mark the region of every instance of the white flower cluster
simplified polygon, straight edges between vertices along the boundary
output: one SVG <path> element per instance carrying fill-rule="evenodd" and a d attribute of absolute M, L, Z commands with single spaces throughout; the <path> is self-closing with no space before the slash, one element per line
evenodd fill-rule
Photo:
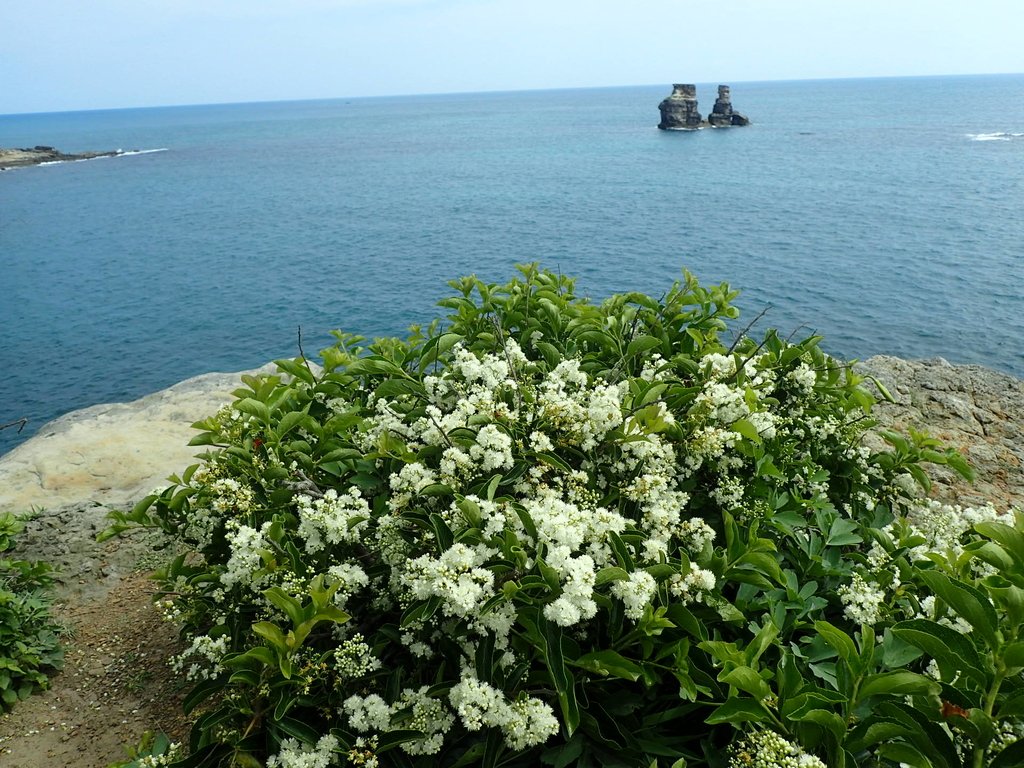
<path fill-rule="evenodd" d="M 340 714 L 348 718 L 350 727 L 360 732 L 385 733 L 396 728 L 419 730 L 424 734 L 423 738 L 402 744 L 402 749 L 410 755 L 426 755 L 438 753 L 443 745 L 444 736 L 455 722 L 454 716 L 441 700 L 428 696 L 428 686 L 423 686 L 417 690 L 405 688 L 397 701 L 390 705 L 376 693 L 365 696 L 354 695 L 345 700 Z M 393 719 L 401 713 L 404 718 L 393 726 Z"/>
<path fill-rule="evenodd" d="M 337 751 L 339 747 L 338 739 L 332 735 L 328 734 L 321 737 L 315 746 L 306 745 L 292 738 L 286 738 L 281 744 L 281 748 L 278 754 L 270 756 L 267 761 L 267 768 L 325 768 L 336 763 Z"/>
<path fill-rule="evenodd" d="M 798 392 L 805 394 L 812 392 L 816 382 L 816 373 L 807 363 L 801 362 L 791 371 L 786 375 L 786 379 L 793 383 Z"/>
<path fill-rule="evenodd" d="M 139 768 L 163 768 L 171 765 L 183 756 L 184 751 L 181 743 L 177 742 L 172 742 L 168 746 L 165 752 L 161 755 L 148 755 L 141 757 L 138 761 Z"/>
<path fill-rule="evenodd" d="M 807 754 L 798 746 L 788 741 L 774 731 L 758 731 L 748 735 L 740 742 L 731 748 L 728 768 L 827 768 L 824 762 L 812 755 Z"/>
<path fill-rule="evenodd" d="M 711 592 L 716 586 L 716 577 L 711 571 L 701 568 L 695 563 L 690 563 L 690 569 L 688 573 L 674 574 L 668 581 L 669 592 L 686 603 L 697 601 L 707 593 Z"/>
<path fill-rule="evenodd" d="M 628 579 L 615 582 L 611 589 L 612 593 L 623 602 L 626 616 L 637 621 L 642 617 L 646 606 L 650 604 L 657 588 L 656 580 L 647 572 L 642 570 L 637 570 L 629 574 Z"/>
<path fill-rule="evenodd" d="M 255 504 L 255 496 L 251 488 L 242 485 L 234 478 L 226 477 L 214 480 L 208 487 L 215 493 L 210 503 L 214 511 L 222 515 L 243 513 L 251 511 Z"/>
<path fill-rule="evenodd" d="M 622 400 L 627 388 L 626 384 L 588 384 L 588 376 L 579 369 L 579 360 L 567 359 L 560 362 L 545 378 L 539 388 L 539 418 L 565 436 L 567 443 L 577 445 L 585 451 L 593 450 L 601 438 L 622 423 Z"/>
<path fill-rule="evenodd" d="M 362 634 L 357 633 L 340 643 L 333 653 L 335 671 L 340 678 L 351 679 L 358 678 L 381 667 L 380 660 L 373 653 Z"/>
<path fill-rule="evenodd" d="M 340 495 L 335 489 L 328 489 L 321 498 L 315 499 L 303 494 L 295 497 L 299 518 L 298 535 L 304 539 L 307 553 L 315 554 L 323 550 L 328 544 L 335 545 L 345 542 L 354 542 L 360 539 L 370 516 L 370 509 L 358 488 L 352 487 Z"/>
<path fill-rule="evenodd" d="M 860 573 L 854 573 L 850 583 L 842 585 L 837 589 L 837 593 L 844 606 L 844 613 L 854 624 L 873 625 L 881 620 L 886 593 L 878 584 L 866 581 Z"/>
<path fill-rule="evenodd" d="M 392 491 L 388 502 L 390 510 L 394 513 L 398 513 L 408 505 L 416 494 L 428 486 L 438 482 L 436 474 L 430 469 L 420 462 L 411 462 L 403 466 L 399 472 L 392 475 L 389 481 Z"/>
<path fill-rule="evenodd" d="M 493 594 L 494 573 L 483 566 L 491 552 L 483 548 L 473 548 L 460 543 L 455 543 L 437 558 L 423 555 L 409 562 L 404 572 L 399 573 L 398 577 L 408 589 L 413 598 L 421 600 L 436 596 L 443 600 L 443 610 L 449 615 L 466 617 L 478 611 Z"/>
<path fill-rule="evenodd" d="M 476 731 L 486 726 L 500 728 L 505 738 L 506 745 L 512 750 L 519 751 L 541 744 L 559 731 L 559 723 L 550 706 L 541 700 L 525 697 L 510 702 L 501 691 L 473 677 L 464 674 L 459 683 L 450 690 L 449 699 L 467 730 Z"/>
<path fill-rule="evenodd" d="M 328 575 L 332 578 L 332 583 L 337 585 L 337 589 L 334 595 L 334 602 L 340 608 L 344 608 L 350 597 L 359 592 L 369 585 L 369 578 L 361 567 L 353 563 L 345 562 L 328 567 Z"/>
<path fill-rule="evenodd" d="M 224 571 L 220 576 L 221 585 L 228 589 L 236 585 L 248 585 L 255 591 L 259 591 L 265 579 L 257 574 L 263 564 L 263 553 L 269 551 L 269 543 L 265 536 L 271 525 L 268 521 L 258 530 L 246 525 L 240 525 L 228 530 L 226 535 L 231 554 Z"/>
<path fill-rule="evenodd" d="M 592 595 L 596 581 L 595 564 L 593 558 L 585 554 L 573 558 L 570 547 L 562 545 L 549 548 L 549 564 L 558 572 L 562 591 L 558 598 L 544 607 L 543 614 L 550 621 L 564 627 L 572 626 L 580 622 L 594 617 L 597 612 L 597 605 Z"/>
<path fill-rule="evenodd" d="M 598 609 L 594 597 L 596 570 L 616 564 L 609 537 L 636 525 L 643 533 L 644 564 L 661 563 L 680 547 L 699 553 L 714 534 L 702 520 L 682 516 L 690 497 L 676 488 L 683 476 L 671 443 L 636 420 L 624 421 L 623 402 L 629 385 L 592 383 L 576 359 L 563 360 L 552 370 L 537 376 L 515 342 L 508 341 L 506 354 L 477 356 L 461 347 L 455 349 L 453 363 L 444 374 L 425 379 L 429 402 L 422 417 L 402 418 L 410 408 L 401 401 L 378 401 L 363 440 L 378 442 L 386 432 L 403 440 L 411 450 L 434 445 L 440 452 L 437 471 L 420 462 L 406 463 L 389 478 L 391 517 L 376 522 L 375 543 L 392 568 L 391 584 L 405 591 L 407 599 L 442 598 L 442 615 L 467 619 L 479 629 L 498 631 L 497 647 L 504 647 L 511 622 L 500 609 L 480 618 L 478 609 L 495 595 L 493 575 L 486 565 L 497 552 L 486 544 L 457 544 L 438 554 L 418 554 L 407 543 L 408 530 L 397 516 L 411 507 L 436 512 L 453 530 L 464 525 L 458 502 L 441 507 L 418 493 L 439 481 L 458 493 L 471 481 L 513 468 L 513 434 L 522 435 L 523 447 L 541 453 L 567 447 L 591 450 L 613 429 L 626 429 L 633 437 L 621 443 L 621 455 L 598 456 L 598 463 L 585 462 L 582 470 L 557 469 L 539 461 L 513 485 L 518 502 L 537 531 L 529 534 L 512 504 L 465 496 L 479 512 L 477 524 L 488 538 L 512 531 L 529 550 L 539 552 L 559 576 L 559 591 L 543 611 L 548 619 L 566 628 L 593 617 Z M 625 603 L 629 617 L 640 618 L 657 585 L 642 571 L 611 591 Z M 600 505 L 601 496 L 590 477 L 618 486 L 623 497 L 636 503 L 643 518 L 631 522 L 621 512 Z M 686 573 L 677 580 L 676 590 L 696 600 L 711 574 Z M 671 414 L 659 403 L 662 423 L 672 423 Z M 455 430 L 460 430 L 459 443 L 448 437 Z M 424 651 L 419 639 L 408 644 Z M 467 427 L 476 438 L 465 441 Z M 535 565 L 529 556 L 523 567 Z"/>
<path fill-rule="evenodd" d="M 974 525 L 984 522 L 1012 521 L 1012 515 L 1001 514 L 991 505 L 976 507 L 963 507 L 928 499 L 920 499 L 908 509 L 905 518 L 908 536 L 924 538 L 924 542 L 912 547 L 907 554 L 910 560 L 924 560 L 930 552 L 945 556 L 952 560 L 957 559 L 964 551 L 963 537 Z M 892 535 L 893 525 L 884 529 Z"/>
<path fill-rule="evenodd" d="M 215 639 L 205 635 L 199 635 L 194 637 L 190 646 L 179 655 L 171 657 L 170 661 L 172 669 L 179 674 L 184 674 L 189 681 L 208 680 L 217 677 L 223 670 L 221 660 L 228 651 L 227 643 L 228 637 L 223 635 Z"/>

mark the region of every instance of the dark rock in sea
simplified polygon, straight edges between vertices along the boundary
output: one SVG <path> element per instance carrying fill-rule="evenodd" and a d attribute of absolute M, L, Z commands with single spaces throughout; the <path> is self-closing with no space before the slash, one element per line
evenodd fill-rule
<path fill-rule="evenodd" d="M 659 105 L 661 120 L 657 128 L 664 130 L 696 130 L 702 126 L 702 117 L 698 110 L 695 84 L 674 84 L 672 94 L 663 100 Z"/>
<path fill-rule="evenodd" d="M 718 97 L 713 108 L 706 121 L 702 119 L 698 107 L 695 85 L 690 84 L 675 84 L 673 93 L 659 104 L 662 119 L 657 128 L 665 130 L 694 130 L 705 126 L 722 127 L 750 125 L 750 121 L 746 116 L 733 111 L 729 86 L 721 84 L 718 88 Z"/>
<path fill-rule="evenodd" d="M 717 98 L 712 112 L 708 117 L 708 123 L 714 127 L 726 127 L 734 125 L 741 126 L 748 125 L 751 121 L 745 116 L 732 110 L 730 87 L 726 85 L 719 85 Z"/>

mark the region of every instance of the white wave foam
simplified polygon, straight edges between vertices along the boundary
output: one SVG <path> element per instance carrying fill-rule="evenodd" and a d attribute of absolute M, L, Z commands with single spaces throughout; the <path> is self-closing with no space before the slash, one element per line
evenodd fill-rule
<path fill-rule="evenodd" d="M 1016 138 L 1024 137 L 1024 133 L 1020 132 L 994 132 L 992 133 L 966 134 L 971 141 L 1009 141 Z"/>
<path fill-rule="evenodd" d="M 168 148 L 154 148 L 156 149 L 134 150 L 124 151 L 118 150 L 117 156 L 125 156 L 147 154 L 169 151 Z"/>

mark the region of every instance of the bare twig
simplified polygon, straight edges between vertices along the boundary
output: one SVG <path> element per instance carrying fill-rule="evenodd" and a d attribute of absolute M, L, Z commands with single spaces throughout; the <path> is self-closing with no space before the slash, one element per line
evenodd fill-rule
<path fill-rule="evenodd" d="M 789 343 L 793 338 L 800 330 L 805 328 L 809 328 L 809 326 L 805 324 L 801 324 L 796 326 L 786 339 L 786 342 Z M 811 330 L 811 336 L 815 335 L 815 331 Z"/>
<path fill-rule="evenodd" d="M 516 392 L 517 408 L 522 408 L 521 387 L 522 386 L 516 371 L 515 366 L 509 354 L 505 335 L 501 323 L 496 315 L 492 315 L 491 320 L 496 330 L 502 347 L 503 353 L 511 375 L 516 384 Z"/>
<path fill-rule="evenodd" d="M 310 478 L 300 469 L 297 473 L 300 479 L 299 481 L 284 482 L 284 486 L 290 490 L 303 493 L 315 498 L 323 498 L 324 494 L 319 488 L 314 481 Z"/>
<path fill-rule="evenodd" d="M 772 305 L 768 304 L 758 313 L 736 337 L 733 343 L 728 350 L 728 354 L 732 353 L 740 342 L 757 322 L 762 318 L 772 309 Z"/>
<path fill-rule="evenodd" d="M 28 418 L 23 417 L 23 418 L 4 424 L 0 425 L 0 430 L 15 426 L 16 425 L 18 426 L 17 433 L 20 434 L 29 421 Z"/>
<path fill-rule="evenodd" d="M 297 335 L 298 337 L 297 341 L 301 359 L 307 370 L 310 374 L 314 381 L 316 381 L 316 377 L 310 367 L 302 346 L 302 334 L 301 325 L 299 325 L 297 329 Z"/>

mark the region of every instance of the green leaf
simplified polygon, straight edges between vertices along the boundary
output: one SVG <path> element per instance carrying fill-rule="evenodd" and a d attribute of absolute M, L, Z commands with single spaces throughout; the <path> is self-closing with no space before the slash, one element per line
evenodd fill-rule
<path fill-rule="evenodd" d="M 407 375 L 404 370 L 393 362 L 380 357 L 372 357 L 360 358 L 349 364 L 346 369 L 346 373 L 353 375 L 382 375 L 403 377 Z"/>
<path fill-rule="evenodd" d="M 816 621 L 814 624 L 815 629 L 818 633 L 832 648 L 836 650 L 841 659 L 849 663 L 858 656 L 854 641 L 844 632 L 828 622 L 824 621 Z"/>
<path fill-rule="evenodd" d="M 662 346 L 662 341 L 652 336 L 644 335 L 635 338 L 629 342 L 625 356 L 628 359 L 642 353 Z"/>
<path fill-rule="evenodd" d="M 444 359 L 449 351 L 457 344 L 463 340 L 465 336 L 455 333 L 447 333 L 429 340 L 424 346 L 423 352 L 420 356 L 420 371 L 425 370 L 428 365 L 439 359 Z"/>
<path fill-rule="evenodd" d="M 743 666 L 738 666 L 735 668 L 718 676 L 719 681 L 735 687 L 760 699 L 765 699 L 772 695 L 771 689 L 754 668 Z"/>
<path fill-rule="evenodd" d="M 843 518 L 836 518 L 831 525 L 826 541 L 826 546 L 844 546 L 863 543 L 863 537 L 855 532 L 860 528 L 855 521 Z"/>
<path fill-rule="evenodd" d="M 1003 649 L 1003 661 L 1006 666 L 1012 668 L 1024 668 L 1024 641 L 1017 641 L 1006 645 Z"/>
<path fill-rule="evenodd" d="M 553 622 L 542 619 L 544 639 L 544 657 L 549 674 L 557 694 L 567 735 L 571 737 L 580 723 L 580 714 L 575 693 L 575 679 L 566 666 L 562 646 L 564 641 L 561 627 Z"/>
<path fill-rule="evenodd" d="M 879 745 L 875 753 L 877 757 L 885 758 L 897 763 L 906 765 L 910 768 L 934 768 L 933 763 L 916 747 L 904 742 L 890 742 Z"/>
<path fill-rule="evenodd" d="M 936 622 L 924 619 L 915 619 L 898 623 L 891 628 L 891 632 L 899 639 L 918 648 L 936 660 L 947 679 L 952 679 L 952 675 L 959 671 L 967 675 L 980 687 L 984 688 L 988 684 L 982 661 L 971 639 L 952 629 Z"/>
<path fill-rule="evenodd" d="M 854 751 L 866 750 L 876 744 L 910 736 L 916 733 L 912 727 L 892 719 L 886 719 L 875 716 L 859 725 L 855 731 L 846 742 L 847 746 Z"/>
<path fill-rule="evenodd" d="M 797 722 L 812 722 L 826 729 L 835 737 L 836 741 L 842 743 L 846 732 L 846 724 L 844 720 L 833 712 L 819 707 L 808 706 L 792 713 L 789 718 Z"/>
<path fill-rule="evenodd" d="M 188 694 L 183 701 L 182 706 L 183 712 L 187 715 L 194 711 L 200 704 L 212 695 L 224 688 L 226 681 L 224 677 L 220 677 L 209 680 L 205 680 L 196 684 Z"/>
<path fill-rule="evenodd" d="M 309 415 L 304 411 L 292 411 L 285 414 L 281 419 L 274 431 L 280 437 L 284 437 L 290 431 L 300 424 Z"/>
<path fill-rule="evenodd" d="M 629 578 L 629 572 L 622 568 L 618 567 L 606 567 L 597 572 L 595 579 L 595 588 L 611 582 L 626 580 Z"/>
<path fill-rule="evenodd" d="M 769 719 L 769 715 L 761 704 L 749 698 L 732 697 L 728 699 L 708 716 L 704 722 L 710 725 L 727 724 L 736 725 L 747 722 L 762 722 Z"/>
<path fill-rule="evenodd" d="M 1015 558 L 1017 563 L 1024 563 L 1024 533 L 1004 523 L 992 522 L 984 522 L 974 525 L 975 531 L 997 542 Z"/>
<path fill-rule="evenodd" d="M 316 744 L 320 736 L 316 729 L 310 725 L 294 718 L 284 717 L 278 720 L 270 720 L 271 727 L 276 727 L 288 735 L 306 744 Z"/>
<path fill-rule="evenodd" d="M 252 625 L 252 629 L 256 634 L 265 639 L 282 654 L 286 654 L 289 650 L 288 642 L 284 633 L 281 629 L 271 622 L 262 621 Z"/>
<path fill-rule="evenodd" d="M 990 648 L 996 648 L 998 644 L 996 632 L 998 625 L 998 619 L 994 608 L 985 594 L 963 582 L 951 579 L 944 574 L 931 570 L 919 570 L 919 577 L 931 590 L 972 626 L 979 636 L 983 638 Z"/>
<path fill-rule="evenodd" d="M 748 440 L 756 444 L 760 444 L 762 439 L 756 427 L 749 421 L 745 419 L 740 419 L 729 426 L 731 430 L 739 434 Z"/>
<path fill-rule="evenodd" d="M 992 761 L 988 764 L 988 768 L 1019 768 L 1024 765 L 1024 739 L 1015 742 L 1006 747 L 998 753 Z"/>
<path fill-rule="evenodd" d="M 640 665 L 626 658 L 614 650 L 605 650 L 585 654 L 571 663 L 589 671 L 605 676 L 617 677 L 635 682 L 641 675 L 643 671 Z"/>
<path fill-rule="evenodd" d="M 252 416 L 265 425 L 269 425 L 271 420 L 269 407 L 264 403 L 251 398 L 245 398 L 234 403 L 233 407 L 240 412 Z"/>
<path fill-rule="evenodd" d="M 273 587 L 263 591 L 263 595 L 275 606 L 287 615 L 292 623 L 293 627 L 296 627 L 304 621 L 304 615 L 302 606 L 300 602 L 286 593 L 279 587 Z"/>
<path fill-rule="evenodd" d="M 942 687 L 937 682 L 917 673 L 903 670 L 899 670 L 870 675 L 866 677 L 859 690 L 859 701 L 875 695 L 938 695 Z"/>

